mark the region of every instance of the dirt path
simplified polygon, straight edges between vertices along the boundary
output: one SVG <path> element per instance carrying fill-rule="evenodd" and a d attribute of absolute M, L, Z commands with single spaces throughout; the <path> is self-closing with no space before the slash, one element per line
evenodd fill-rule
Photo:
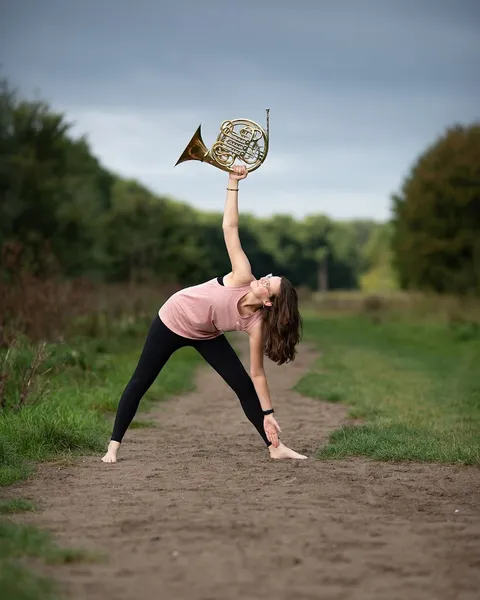
<path fill-rule="evenodd" d="M 51 567 L 46 571 L 64 584 L 68 598 L 79 600 L 255 600 L 366 599 L 397 600 L 464 600 L 476 598 L 480 587 L 480 480 L 479 469 L 430 465 L 374 463 L 363 459 L 322 462 L 313 458 L 302 462 L 271 462 L 256 432 L 243 416 L 238 401 L 219 377 L 208 367 L 199 371 L 196 392 L 162 404 L 148 415 L 159 423 L 157 428 L 129 430 L 118 465 L 105 465 L 97 458 L 85 458 L 73 466 L 42 465 L 33 479 L 9 489 L 9 495 L 31 498 L 41 509 L 36 513 L 18 518 L 52 530 L 61 542 L 109 553 L 107 564 L 81 564 Z M 307 399 L 289 390 L 314 360 L 314 354 L 304 346 L 296 363 L 281 368 L 268 363 L 269 381 L 284 439 L 297 450 L 310 455 L 345 418 L 343 407 Z"/>

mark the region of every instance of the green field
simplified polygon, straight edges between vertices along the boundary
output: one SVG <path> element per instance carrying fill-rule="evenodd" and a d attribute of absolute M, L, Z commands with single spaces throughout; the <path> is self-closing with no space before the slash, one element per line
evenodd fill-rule
<path fill-rule="evenodd" d="M 480 336 L 476 327 L 454 327 L 438 323 L 420 323 L 406 322 L 402 319 L 390 319 L 378 322 L 363 316 L 345 315 L 321 316 L 310 313 L 305 319 L 305 339 L 316 343 L 321 354 L 311 372 L 299 381 L 295 389 L 303 394 L 332 402 L 340 402 L 350 407 L 350 416 L 361 421 L 358 425 L 345 426 L 331 435 L 328 445 L 319 452 L 319 458 L 335 458 L 358 455 L 364 455 L 379 460 L 408 460 L 468 464 L 480 464 Z"/>
<path fill-rule="evenodd" d="M 296 390 L 311 397 L 345 404 L 358 423 L 333 432 L 328 443 L 318 454 L 319 459 L 363 455 L 380 460 L 408 460 L 480 465 L 480 337 L 476 328 L 389 318 L 385 320 L 347 314 L 310 313 L 305 317 L 304 339 L 317 344 L 320 356 L 313 368 L 295 386 Z M 24 405 L 17 409 L 25 376 L 36 355 L 31 345 L 21 344 L 2 355 L 3 408 L 0 412 L 0 485 L 8 485 L 29 475 L 38 460 L 64 460 L 83 454 L 96 453 L 100 456 L 106 447 L 111 429 L 111 419 L 121 393 L 136 364 L 148 325 L 142 322 L 127 330 L 119 330 L 107 340 L 85 337 L 47 347 L 47 353 L 37 370 Z M 19 498 L 0 502 L 0 588 L 7 590 L 11 600 L 49 600 L 57 597 L 51 584 L 31 573 L 17 559 L 38 559 L 48 562 L 103 560 L 77 549 L 59 549 L 45 532 L 16 524 L 8 515 L 36 509 L 27 501 Z M 151 408 L 152 402 L 193 389 L 193 375 L 200 359 L 193 349 L 185 349 L 175 354 L 141 404 L 141 411 Z M 137 415 L 134 426 L 153 426 L 147 416 Z"/>

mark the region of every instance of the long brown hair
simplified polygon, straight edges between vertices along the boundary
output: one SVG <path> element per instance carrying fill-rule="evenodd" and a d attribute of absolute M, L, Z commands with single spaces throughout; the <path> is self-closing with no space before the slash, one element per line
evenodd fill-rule
<path fill-rule="evenodd" d="M 298 307 L 298 296 L 296 290 L 288 279 L 281 277 L 280 291 L 278 295 L 271 298 L 272 306 L 264 308 L 264 353 L 273 361 L 280 365 L 294 360 L 296 353 L 296 347 L 301 338 L 302 332 L 302 319 Z"/>

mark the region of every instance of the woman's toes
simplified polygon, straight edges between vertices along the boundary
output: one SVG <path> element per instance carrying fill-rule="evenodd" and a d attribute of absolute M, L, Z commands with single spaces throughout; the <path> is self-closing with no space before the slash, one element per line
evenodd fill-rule
<path fill-rule="evenodd" d="M 117 461 L 116 456 L 114 456 L 110 454 L 107 453 L 102 459 L 103 462 L 108 463 L 116 463 Z"/>

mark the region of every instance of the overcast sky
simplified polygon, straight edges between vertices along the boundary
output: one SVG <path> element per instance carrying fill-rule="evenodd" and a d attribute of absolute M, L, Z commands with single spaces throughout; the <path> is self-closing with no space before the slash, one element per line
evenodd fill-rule
<path fill-rule="evenodd" d="M 265 108 L 270 108 L 271 144 L 267 161 L 242 185 L 241 208 L 261 216 L 286 212 L 298 217 L 319 212 L 338 218 L 371 217 L 382 221 L 390 216 L 390 196 L 399 186 L 417 156 L 453 123 L 467 124 L 480 118 L 480 2 L 476 0 L 246 0 L 239 2 L 204 0 L 2 0 L 0 24 L 0 61 L 3 73 L 25 96 L 39 95 L 75 123 L 74 134 L 87 134 L 93 151 L 103 164 L 125 177 L 136 178 L 156 192 L 173 197 L 209 211 L 223 209 L 226 174 L 208 165 L 190 162 L 172 168 L 200 122 L 205 143 L 210 148 L 224 119 L 244 117 L 265 124 Z"/>

